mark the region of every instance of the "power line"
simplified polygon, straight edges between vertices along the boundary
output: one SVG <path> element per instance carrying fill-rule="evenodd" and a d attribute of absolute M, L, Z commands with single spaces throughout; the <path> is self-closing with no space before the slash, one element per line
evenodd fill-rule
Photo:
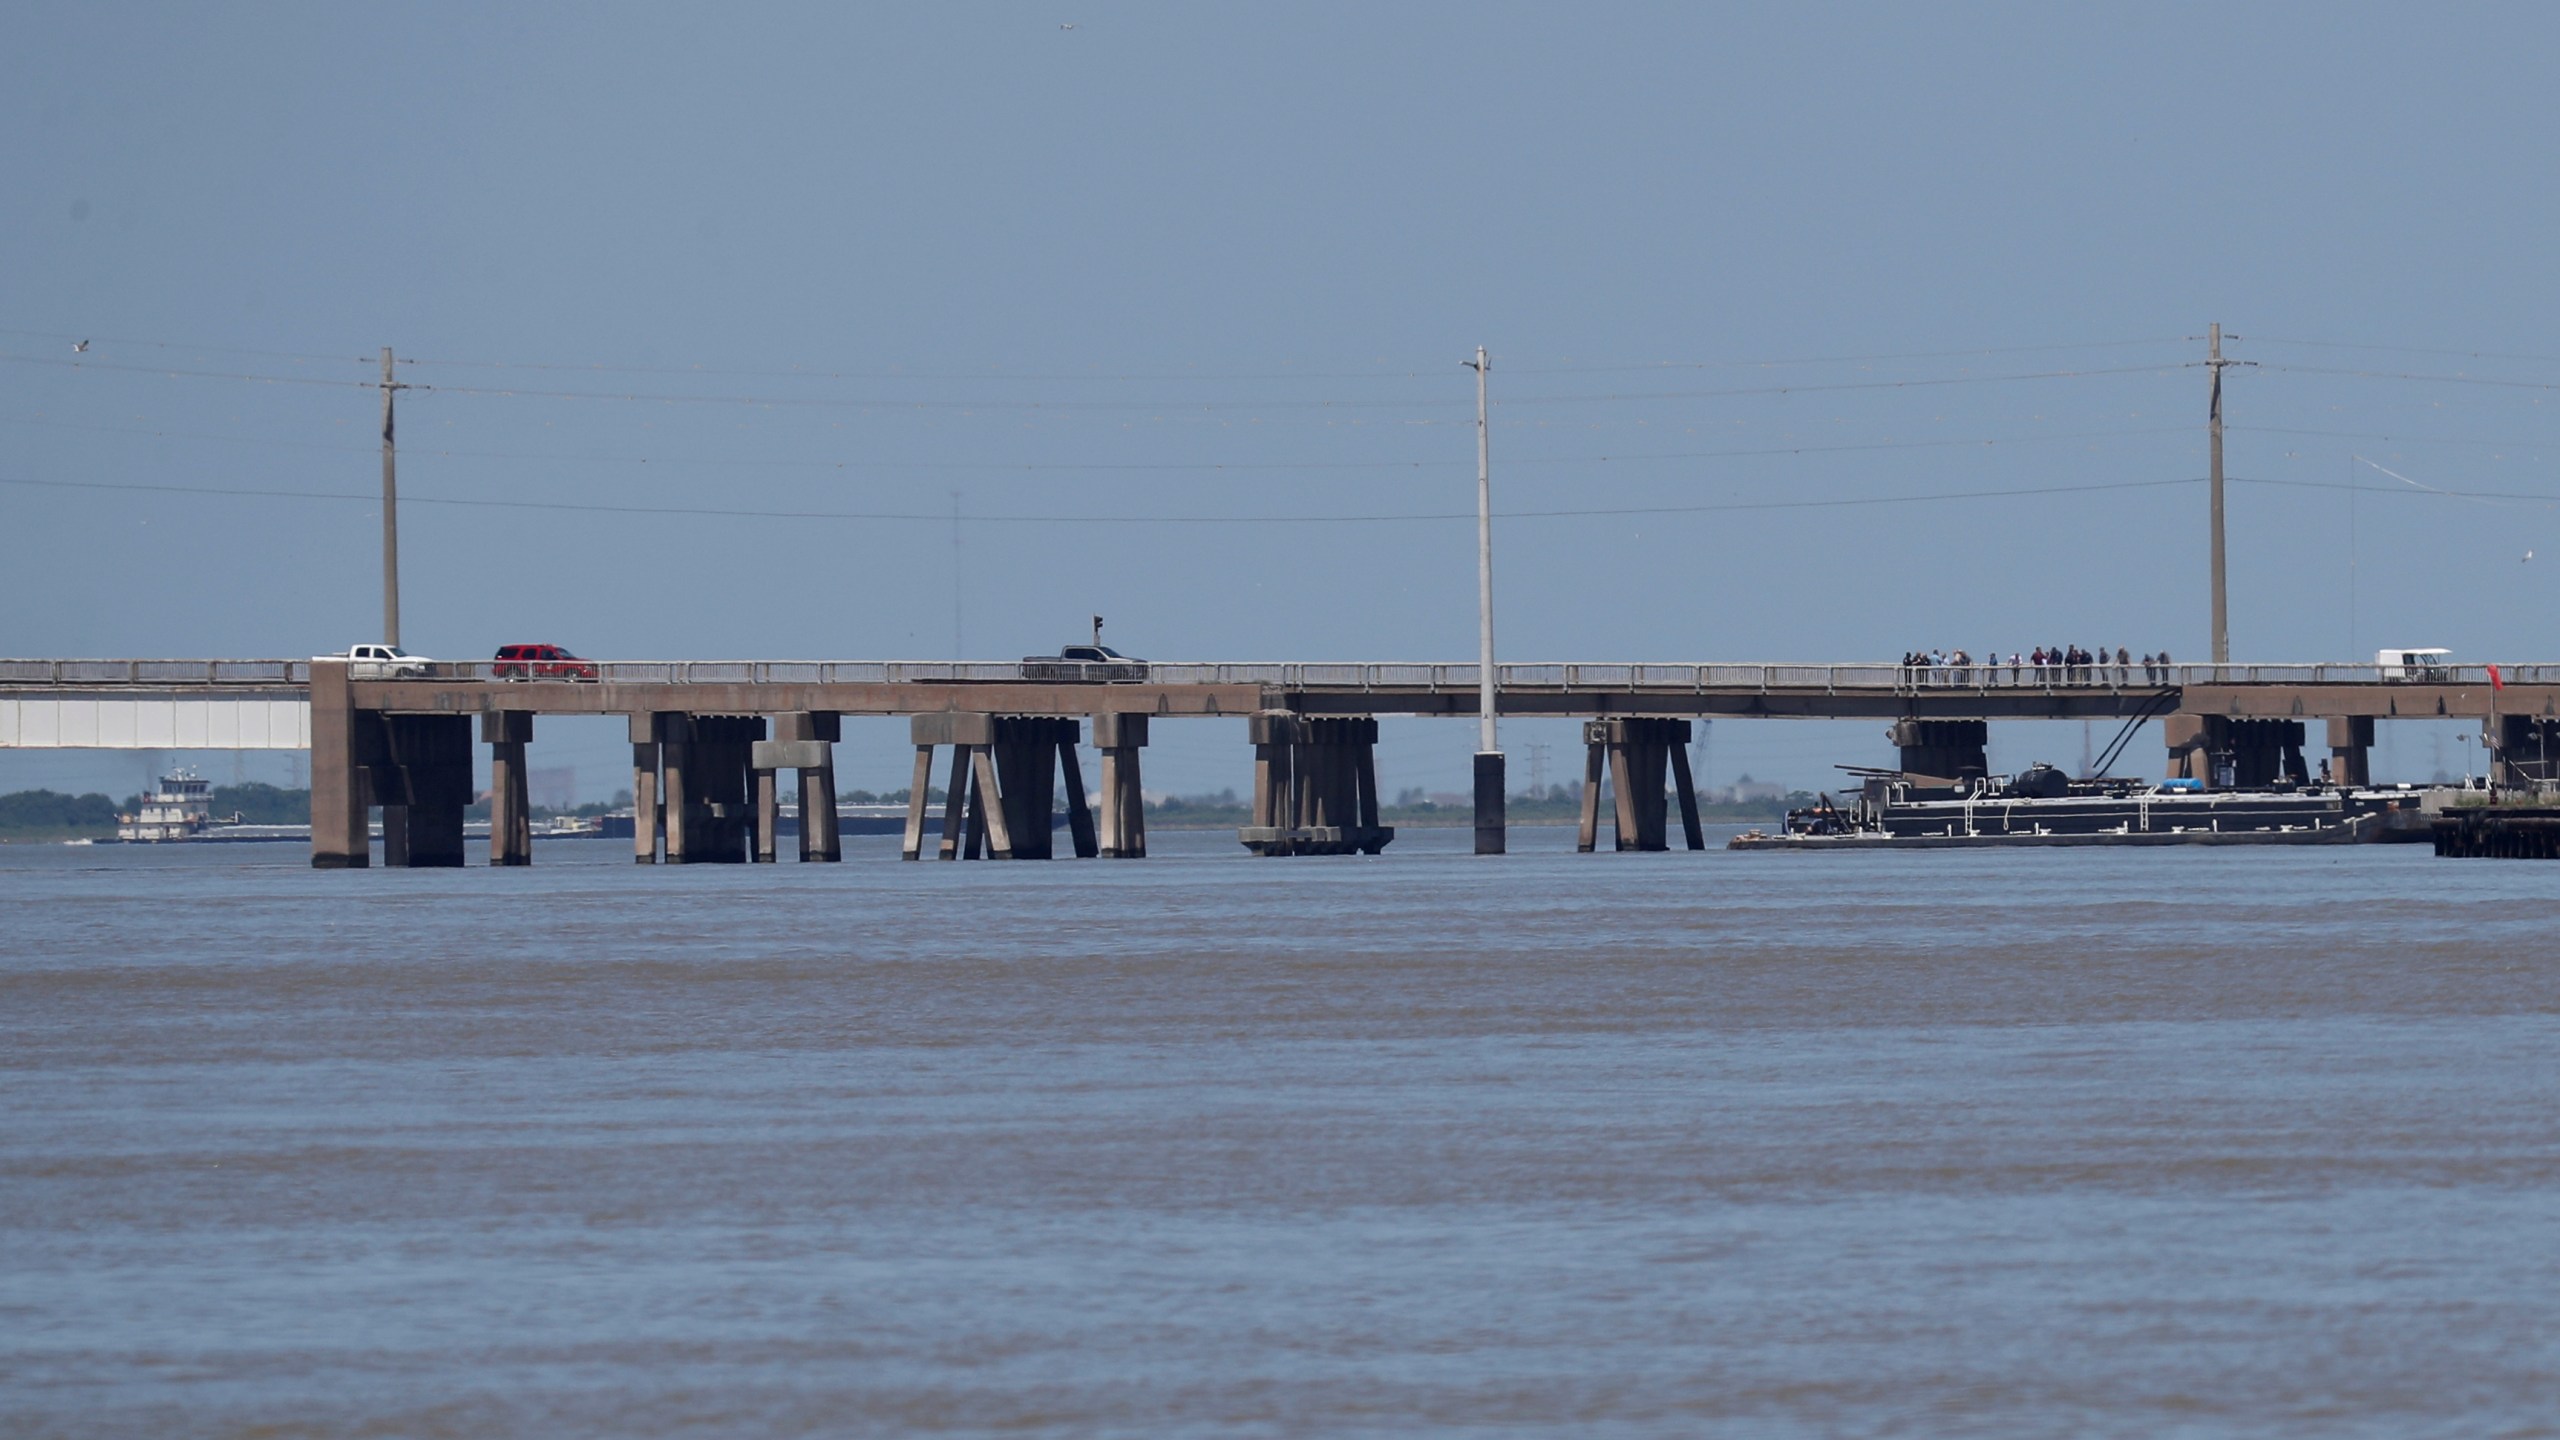
<path fill-rule="evenodd" d="M 375 357 L 222 346 L 209 346 L 178 342 L 87 335 L 0 327 L 0 335 L 52 340 L 67 344 L 99 344 L 132 346 L 210 354 L 233 354 L 328 363 L 371 364 Z"/>
<path fill-rule="evenodd" d="M 2234 425 L 2227 427 L 2231 432 L 2372 440 L 2409 444 L 2441 444 L 2516 450 L 2560 447 L 2560 437 L 2527 441 L 2506 441 L 2447 436 L 2397 434 L 2385 432 L 2360 432 L 2324 429 Z"/>
<path fill-rule="evenodd" d="M 2560 493 L 2456 490 L 2408 482 L 2413 488 L 2401 490 L 2361 487 L 2343 482 L 2284 479 L 2268 477 L 2250 478 L 2230 477 L 2231 483 L 2290 488 L 2353 492 L 2363 497 L 2448 498 L 2472 500 L 2532 502 L 2549 507 L 2560 507 Z"/>
<path fill-rule="evenodd" d="M 887 470 L 1001 472 L 1226 472 L 1432 470 L 1464 468 L 1464 462 L 1445 460 L 1262 462 L 1218 461 L 1178 462 L 974 462 L 878 460 L 796 460 L 765 457 L 667 457 L 413 448 L 404 453 L 438 458 L 515 460 L 533 462 L 798 469 L 824 471 Z M 2029 435 L 1746 447 L 1709 450 L 1520 457 L 1509 463 L 1529 466 L 1780 457 L 1928 449 L 1987 449 L 2002 446 L 2189 433 L 2189 426 L 2161 426 Z M 43 418 L 0 416 L 0 422 L 105 434 L 344 453 L 373 453 L 373 446 L 87 424 Z"/>
<path fill-rule="evenodd" d="M 629 403 L 872 410 L 1008 411 L 1013 412 L 1153 411 L 1167 413 L 1326 410 L 1444 409 L 1464 405 L 1463 400 L 1346 398 L 1342 399 L 1219 401 L 917 399 L 654 392 L 619 392 L 411 383 L 404 388 L 427 393 L 488 398 L 591 400 Z M 1992 375 L 1760 386 L 1685 391 L 1621 392 L 1523 397 L 1506 401 L 1507 406 L 1535 406 L 1890 390 L 2176 372 L 2183 367 L 2172 365 L 2027 372 Z M 37 366 L 178 377 L 355 388 L 378 388 L 377 382 L 78 361 L 0 353 L 0 360 Z"/>
<path fill-rule="evenodd" d="M 1008 372 L 994 369 L 914 369 L 898 366 L 855 368 L 807 364 L 767 368 L 562 361 L 515 361 L 427 356 L 402 358 L 399 364 L 453 369 L 518 370 L 548 373 L 687 375 L 750 378 L 882 381 L 1101 382 L 1352 380 L 1441 377 L 1440 365 L 1383 363 L 1376 368 L 1304 370 L 1283 368 L 1246 372 L 1185 370 Z M 1767 368 L 1831 364 L 1856 364 L 2141 347 L 2181 343 L 2192 336 L 1813 356 L 1551 364 L 1523 369 L 1517 373 L 1556 374 Z M 236 354 L 331 363 L 373 364 L 376 357 L 199 344 L 179 341 L 80 335 L 56 331 L 0 328 L 0 335 L 70 342 L 80 341 L 207 354 Z"/>
<path fill-rule="evenodd" d="M 2531 381 L 2493 377 L 2398 372 L 2262 363 L 2259 368 L 2265 371 L 2357 378 L 2384 379 L 2428 383 L 2465 384 L 2499 388 L 2549 391 L 2560 390 L 2560 382 Z"/>
<path fill-rule="evenodd" d="M 2251 336 L 2252 343 L 2340 350 L 2429 355 L 2456 358 L 2560 364 L 2560 356 L 2524 353 L 2473 351 L 2454 348 L 2409 346 L 2257 336 Z"/>
<path fill-rule="evenodd" d="M 1633 373 L 1660 370 L 1695 370 L 1765 368 L 1800 365 L 1851 364 L 1925 359 L 1967 358 L 1997 355 L 2138 347 L 2184 343 L 2189 337 L 2162 337 L 2149 339 L 2079 342 L 1915 352 L 1888 352 L 1872 354 L 1702 361 L 1661 361 L 1614 364 L 1517 367 L 1514 374 Z"/>
<path fill-rule="evenodd" d="M 1616 517 L 1748 511 L 1841 508 L 2161 488 L 2204 483 L 2190 478 L 1828 499 L 1511 511 L 1496 517 L 1503 520 Z M 717 518 L 952 523 L 950 513 L 819 510 L 781 510 L 696 506 L 651 506 L 559 501 L 487 500 L 409 495 L 403 504 L 496 509 Z M 969 523 L 1125 525 L 1351 524 L 1474 520 L 1471 511 L 1265 516 L 1012 515 L 973 513 L 965 517 Z M 378 504 L 375 494 L 234 487 L 205 487 L 129 482 L 55 481 L 0 476 L 0 484 L 77 491 L 114 491 Z"/>
<path fill-rule="evenodd" d="M 0 361 L 29 365 L 80 370 L 146 374 L 173 377 L 226 379 L 254 383 L 366 389 L 379 389 L 377 381 L 335 380 L 309 376 L 280 376 L 248 372 L 202 370 L 119 364 L 105 361 L 65 360 L 0 353 Z"/>

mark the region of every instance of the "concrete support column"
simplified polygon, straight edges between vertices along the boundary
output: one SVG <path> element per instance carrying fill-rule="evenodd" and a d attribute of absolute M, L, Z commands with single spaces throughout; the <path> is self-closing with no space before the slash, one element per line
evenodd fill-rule
<path fill-rule="evenodd" d="M 464 812 L 472 796 L 471 731 L 468 717 L 459 715 L 396 714 L 372 717 L 380 738 L 374 761 L 366 769 L 368 788 L 384 807 L 385 866 L 408 868 L 458 867 L 465 863 Z"/>
<path fill-rule="evenodd" d="M 1586 751 L 1577 840 L 1577 853 L 1593 853 L 1596 848 L 1599 803 L 1604 784 L 1604 768 L 1606 764 L 1606 741 L 1595 738 L 1591 723 L 1586 723 L 1584 730 Z"/>
<path fill-rule="evenodd" d="M 693 848 L 696 826 L 691 822 L 690 777 L 693 767 L 692 723 L 690 715 L 668 714 L 658 716 L 662 773 L 660 796 L 665 859 L 668 864 L 686 864 Z"/>
<path fill-rule="evenodd" d="M 1148 717 L 1144 714 L 1096 713 L 1092 718 L 1093 742 L 1100 754 L 1100 796 L 1099 853 L 1102 858 L 1143 858 L 1146 853 L 1145 820 L 1139 751 L 1148 743 Z"/>
<path fill-rule="evenodd" d="M 752 860 L 756 863 L 775 863 L 778 859 L 779 797 L 778 777 L 775 770 L 756 765 L 753 769 L 754 793 L 753 847 Z"/>
<path fill-rule="evenodd" d="M 832 745 L 840 736 L 840 717 L 832 712 L 799 712 L 773 716 L 775 739 L 754 744 L 752 764 L 758 778 L 759 825 L 766 823 L 766 793 L 777 785 L 779 770 L 795 771 L 799 820 L 799 860 L 834 862 L 841 858 L 834 790 Z M 768 858 L 775 844 L 760 840 L 759 858 Z"/>
<path fill-rule="evenodd" d="M 1944 720 L 1906 718 L 1889 727 L 1888 738 L 1898 747 L 1898 768 L 1911 777 L 1949 782 L 1987 774 L 1987 721 L 1975 719 Z"/>
<path fill-rule="evenodd" d="M 384 864 L 385 868 L 408 868 L 412 866 L 410 838 L 410 810 L 406 804 L 383 802 L 380 806 Z M 369 782 L 368 790 L 378 798 L 381 792 L 372 789 Z"/>
<path fill-rule="evenodd" d="M 1682 742 L 1670 748 L 1668 754 L 1675 782 L 1676 797 L 1682 818 L 1684 839 L 1687 849 L 1699 852 L 1706 849 L 1688 752 L 1688 743 L 1684 735 Z"/>
<path fill-rule="evenodd" d="M 911 741 L 917 749 L 901 858 L 920 859 L 928 805 L 928 793 L 936 746 L 949 745 L 952 757 L 942 814 L 937 859 L 956 860 L 973 851 L 984 832 L 971 804 L 978 751 L 994 743 L 994 716 L 971 712 L 941 712 L 910 717 Z M 964 827 L 977 831 L 975 835 L 964 835 Z"/>
<path fill-rule="evenodd" d="M 2369 755 L 2375 739 L 2375 720 L 2368 716 L 2329 718 L 2326 723 L 2332 781 L 2338 785 L 2360 787 L 2372 784 Z"/>
<path fill-rule="evenodd" d="M 1081 770 L 1077 740 L 1070 721 L 1070 729 L 1058 747 L 1058 762 L 1067 803 L 1071 844 L 1076 858 L 1096 858 L 1099 852 L 1095 822 L 1088 801 Z"/>
<path fill-rule="evenodd" d="M 310 709 L 311 864 L 315 868 L 366 868 L 370 862 L 365 780 L 358 751 L 357 716 L 351 705 L 346 661 L 317 659 L 311 662 Z"/>
<path fill-rule="evenodd" d="M 1668 850 L 1668 785 L 1676 775 L 1684 838 L 1691 850 L 1705 848 L 1685 752 L 1693 731 L 1687 720 L 1646 717 L 1624 717 L 1588 721 L 1583 728 L 1587 758 L 1577 851 L 1588 854 L 1597 847 L 1601 781 L 1605 767 L 1612 791 L 1614 818 L 1612 841 L 1614 850 L 1659 851 Z"/>
<path fill-rule="evenodd" d="M 928 803 L 934 746 L 928 743 L 918 743 L 909 791 L 908 810 L 900 850 L 901 860 L 913 861 L 921 858 L 924 824 Z"/>
<path fill-rule="evenodd" d="M 1250 718 L 1250 733 L 1256 752 L 1254 822 L 1240 829 L 1239 839 L 1256 855 L 1379 853 L 1394 837 L 1393 829 L 1377 823 L 1375 760 L 1377 721 L 1372 717 L 1307 717 L 1284 711 L 1264 711 Z"/>
<path fill-rule="evenodd" d="M 531 856 L 528 777 L 526 771 L 526 747 L 532 737 L 533 717 L 528 711 L 485 712 L 481 717 L 481 737 L 492 751 L 490 864 L 494 866 L 519 866 L 529 864 Z"/>
<path fill-rule="evenodd" d="M 664 787 L 661 780 L 662 740 L 672 728 L 681 733 L 682 716 L 640 711 L 629 716 L 629 736 L 633 749 L 634 782 L 633 786 L 635 862 L 642 864 L 658 864 L 660 839 L 664 829 Z"/>
<path fill-rule="evenodd" d="M 2196 779 L 2210 789 L 2255 788 L 2309 780 L 2303 753 L 2305 726 L 2300 720 L 2232 717 L 2209 715 L 2172 715 L 2163 717 L 2164 738 L 2169 749 L 2169 778 Z"/>
<path fill-rule="evenodd" d="M 1505 757 L 1501 752 L 1478 752 L 1473 758 L 1474 853 L 1481 855 L 1504 854 L 1507 848 Z M 1374 806 L 1374 778 L 1368 790 Z"/>
<path fill-rule="evenodd" d="M 2187 714 L 2172 714 L 2162 717 L 2161 721 L 2167 756 L 2165 778 L 2173 780 L 2190 780 L 2210 786 L 2213 779 L 2208 721 L 2216 717 Z"/>
<path fill-rule="evenodd" d="M 764 737 L 765 722 L 761 717 L 698 715 L 683 718 L 684 743 L 665 744 L 668 863 L 743 863 L 748 860 L 756 825 L 750 798 L 750 778 L 753 746 Z"/>

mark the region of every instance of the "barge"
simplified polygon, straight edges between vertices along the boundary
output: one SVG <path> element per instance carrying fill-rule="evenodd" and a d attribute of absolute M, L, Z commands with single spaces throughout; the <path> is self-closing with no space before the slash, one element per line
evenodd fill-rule
<path fill-rule="evenodd" d="M 1952 782 L 1888 772 L 1866 772 L 1859 788 L 1788 813 L 1780 833 L 1747 832 L 1729 841 L 1729 849 L 1752 851 L 1837 851 L 2029 847 L 2355 844 L 2403 837 L 2423 839 L 2422 792 L 2414 787 L 2342 787 L 2314 784 L 2242 790 L 2205 790 L 2191 781 L 2071 780 L 2053 766 L 2037 765 L 2015 777 L 1981 777 Z"/>

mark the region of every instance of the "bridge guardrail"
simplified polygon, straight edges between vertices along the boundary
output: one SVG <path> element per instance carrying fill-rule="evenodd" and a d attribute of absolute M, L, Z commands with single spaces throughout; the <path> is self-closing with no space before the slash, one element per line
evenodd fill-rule
<path fill-rule="evenodd" d="M 1763 663 L 1541 662 L 1500 665 L 1497 683 L 1508 690 L 1774 691 L 1889 691 L 1900 693 L 2133 690 L 2220 685 L 2491 684 L 2489 664 L 2388 668 L 2370 664 L 2114 664 L 2078 666 L 1989 663 L 1920 667 L 1868 662 L 1809 664 Z M 427 678 L 444 680 L 563 679 L 589 677 L 511 673 L 575 663 L 606 684 L 809 684 L 1004 683 L 1031 680 L 1022 661 L 882 661 L 628 660 L 560 662 L 435 661 Z M 283 660 L 63 658 L 0 660 L 0 684 L 31 688 L 297 686 L 309 683 L 310 661 Z M 1244 685 L 1291 689 L 1471 692 L 1478 687 L 1475 663 L 1399 662 L 1160 662 L 1145 667 L 1150 683 Z M 2560 684 L 2560 664 L 2497 665 L 2501 684 Z"/>
<path fill-rule="evenodd" d="M 62 659 L 0 659 L 0 684 L 53 688 L 124 686 L 159 688 L 200 685 L 216 687 L 297 686 L 309 683 L 309 661 L 289 660 L 149 659 L 66 658 Z"/>

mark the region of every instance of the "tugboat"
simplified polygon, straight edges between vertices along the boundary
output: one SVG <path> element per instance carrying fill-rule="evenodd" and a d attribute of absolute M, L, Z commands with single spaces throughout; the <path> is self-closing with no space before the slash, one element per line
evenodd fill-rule
<path fill-rule="evenodd" d="M 1728 842 L 1731 849 L 1781 851 L 2156 845 L 2327 844 L 2376 842 L 2416 819 L 2423 796 L 2416 788 L 2352 788 L 2313 784 L 2262 789 L 2207 791 L 2192 781 L 2072 780 L 2054 766 L 2038 764 L 2014 777 L 1990 776 L 1948 782 L 1891 771 L 1853 770 L 1862 781 L 1858 790 L 1788 813 L 1780 834 L 1750 831 Z"/>
<path fill-rule="evenodd" d="M 140 797 L 138 813 L 118 816 L 117 843 L 158 843 L 193 839 L 211 825 L 211 783 L 185 769 L 159 778 L 156 789 Z"/>

